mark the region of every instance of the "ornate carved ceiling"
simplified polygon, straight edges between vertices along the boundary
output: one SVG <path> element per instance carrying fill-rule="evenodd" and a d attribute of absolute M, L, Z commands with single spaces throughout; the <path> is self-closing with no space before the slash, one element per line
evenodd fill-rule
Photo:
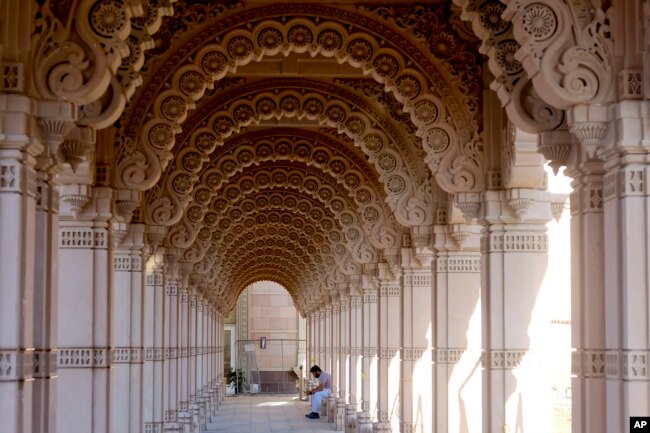
<path fill-rule="evenodd" d="M 103 163 L 112 164 L 110 184 L 119 190 L 141 192 L 140 216 L 148 225 L 166 227 L 164 246 L 177 249 L 192 273 L 190 281 L 229 309 L 247 284 L 263 278 L 285 285 L 303 312 L 349 275 L 358 275 L 363 264 L 377 263 L 400 249 L 403 231 L 433 225 L 436 202 L 447 203 L 447 199 L 433 194 L 482 191 L 481 97 L 483 74 L 477 40 L 451 0 L 393 6 L 345 1 L 333 7 L 313 2 L 215 2 L 204 0 L 139 0 L 126 5 L 115 0 L 88 1 L 79 9 L 46 3 L 44 25 L 54 35 L 72 21 L 84 21 L 76 27 L 79 42 L 64 46 L 43 46 L 40 66 L 49 71 L 50 81 L 38 87 L 42 95 L 66 98 L 81 106 L 80 124 L 101 128 L 114 123 L 116 142 Z M 84 82 L 84 66 L 53 63 L 64 54 L 73 55 L 83 46 L 95 44 L 96 56 L 111 63 L 95 67 L 112 73 L 93 75 L 93 80 Z M 127 210 L 136 204 L 124 199 L 118 205 Z"/>

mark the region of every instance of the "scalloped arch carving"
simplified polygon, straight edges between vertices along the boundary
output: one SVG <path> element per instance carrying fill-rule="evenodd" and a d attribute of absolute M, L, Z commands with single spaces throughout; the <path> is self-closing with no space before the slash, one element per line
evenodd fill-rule
<path fill-rule="evenodd" d="M 391 209 L 400 223 L 406 226 L 426 224 L 433 220 L 428 207 L 420 207 L 420 201 L 431 202 L 431 196 L 419 197 L 414 201 L 417 190 L 401 155 L 385 132 L 371 125 L 375 122 L 346 101 L 339 99 L 328 99 L 319 93 L 313 92 L 300 93 L 292 90 L 277 92 L 262 92 L 255 94 L 252 100 L 244 100 L 228 105 L 230 109 L 213 113 L 204 123 L 208 125 L 194 130 L 190 136 L 189 143 L 181 152 L 174 165 L 170 166 L 163 180 L 164 187 L 163 194 L 156 202 L 149 201 L 148 219 L 151 223 L 159 225 L 170 225 L 180 220 L 183 211 L 188 201 L 190 193 L 199 179 L 197 175 L 203 168 L 207 154 L 214 152 L 215 148 L 223 144 L 223 140 L 239 130 L 243 126 L 259 123 L 264 120 L 295 117 L 334 127 L 354 141 L 370 158 L 380 175 Z M 171 125 L 155 124 L 145 135 L 155 135 L 160 127 L 171 133 Z M 473 176 L 461 167 L 457 167 L 455 176 L 469 179 Z M 131 168 L 142 163 L 137 160 L 131 159 Z M 124 168 L 126 159 L 117 163 Z M 351 179 L 354 175 L 348 172 L 347 177 Z"/>
<path fill-rule="evenodd" d="M 407 66 L 408 62 L 398 51 L 381 47 L 375 39 L 363 33 L 351 33 L 334 22 L 323 22 L 317 25 L 299 18 L 283 23 L 273 20 L 259 23 L 251 30 L 239 30 L 228 32 L 219 43 L 203 47 L 192 58 L 192 62 L 184 65 L 173 73 L 172 83 L 181 83 L 195 77 L 194 83 L 212 83 L 235 71 L 236 67 L 281 52 L 304 52 L 332 57 L 360 68 L 380 82 L 403 104 L 404 111 L 410 115 L 430 157 L 429 165 L 443 187 L 455 192 L 481 189 L 480 162 L 481 147 L 474 128 L 459 129 L 446 122 L 448 112 L 437 96 L 428 91 L 429 81 L 417 70 Z M 189 110 L 202 96 L 205 89 L 204 84 L 192 86 L 194 93 L 173 88 L 158 94 L 150 112 L 150 117 L 142 126 L 142 143 L 138 143 L 134 151 L 121 154 L 117 169 L 119 182 L 125 187 L 144 190 L 156 183 L 169 160 L 169 153 L 175 145 L 175 137 Z M 364 136 L 364 122 L 354 119 L 341 118 L 347 111 L 327 104 L 319 114 L 312 111 L 318 104 L 301 107 L 288 93 L 284 100 L 239 107 L 236 113 L 224 117 L 214 127 L 215 141 L 225 137 L 242 125 L 275 116 L 277 108 L 282 106 L 284 117 L 304 116 L 325 121 L 352 137 Z"/>

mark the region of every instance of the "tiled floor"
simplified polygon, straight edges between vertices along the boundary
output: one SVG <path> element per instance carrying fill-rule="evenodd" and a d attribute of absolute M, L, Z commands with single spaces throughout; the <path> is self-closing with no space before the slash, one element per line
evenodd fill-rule
<path fill-rule="evenodd" d="M 296 395 L 272 395 L 259 394 L 252 396 L 240 396 L 226 397 L 225 402 L 219 409 L 207 428 L 207 432 L 213 433 L 321 433 L 334 431 L 334 424 L 329 424 L 325 419 L 315 420 L 308 420 L 304 415 L 310 412 L 309 404 L 305 401 L 299 401 Z"/>

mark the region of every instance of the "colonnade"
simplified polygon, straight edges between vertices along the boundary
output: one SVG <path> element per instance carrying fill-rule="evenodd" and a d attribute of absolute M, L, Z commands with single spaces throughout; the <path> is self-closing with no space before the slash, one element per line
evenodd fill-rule
<path fill-rule="evenodd" d="M 33 110 L 36 104 L 21 95 L 0 95 L 3 108 L 3 140 L 0 149 L 0 272 L 3 281 L 0 317 L 0 419 L 6 432 L 161 433 L 165 431 L 200 432 L 223 399 L 223 318 L 218 304 L 189 278 L 190 267 L 179 262 L 179 251 L 160 245 L 165 229 L 124 219 L 124 196 L 112 188 L 87 183 L 88 162 L 82 163 L 78 173 L 67 172 L 49 155 L 52 147 L 60 144 L 45 121 L 40 123 L 43 132 L 35 132 Z"/>
<path fill-rule="evenodd" d="M 322 299 L 321 307 L 308 313 L 308 359 L 333 373 L 333 392 L 338 401 L 336 420 L 347 415 L 347 431 L 419 432 L 514 431 L 521 426 L 522 411 L 527 423 L 537 423 L 526 431 L 549 431 L 550 405 L 546 415 L 539 399 L 551 389 L 541 380 L 536 380 L 535 365 L 551 354 L 538 353 L 528 331 L 542 320 L 533 312 L 547 267 L 547 244 L 546 224 L 552 217 L 552 201 L 557 199 L 545 191 L 521 190 L 491 191 L 485 194 L 482 215 L 469 216 L 470 223 L 444 224 L 417 228 L 405 237 L 402 251 L 382 263 L 365 265 L 361 275 L 352 275 Z M 509 202 L 516 193 L 529 199 L 526 212 L 517 214 Z M 512 403 L 512 395 L 518 395 L 518 401 Z"/>

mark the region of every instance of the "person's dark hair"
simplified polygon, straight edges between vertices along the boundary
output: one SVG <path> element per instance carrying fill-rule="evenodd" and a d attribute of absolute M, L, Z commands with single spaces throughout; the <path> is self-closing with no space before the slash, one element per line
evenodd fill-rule
<path fill-rule="evenodd" d="M 313 373 L 317 372 L 321 372 L 321 370 L 319 366 L 315 365 L 311 367 L 310 372 Z"/>

